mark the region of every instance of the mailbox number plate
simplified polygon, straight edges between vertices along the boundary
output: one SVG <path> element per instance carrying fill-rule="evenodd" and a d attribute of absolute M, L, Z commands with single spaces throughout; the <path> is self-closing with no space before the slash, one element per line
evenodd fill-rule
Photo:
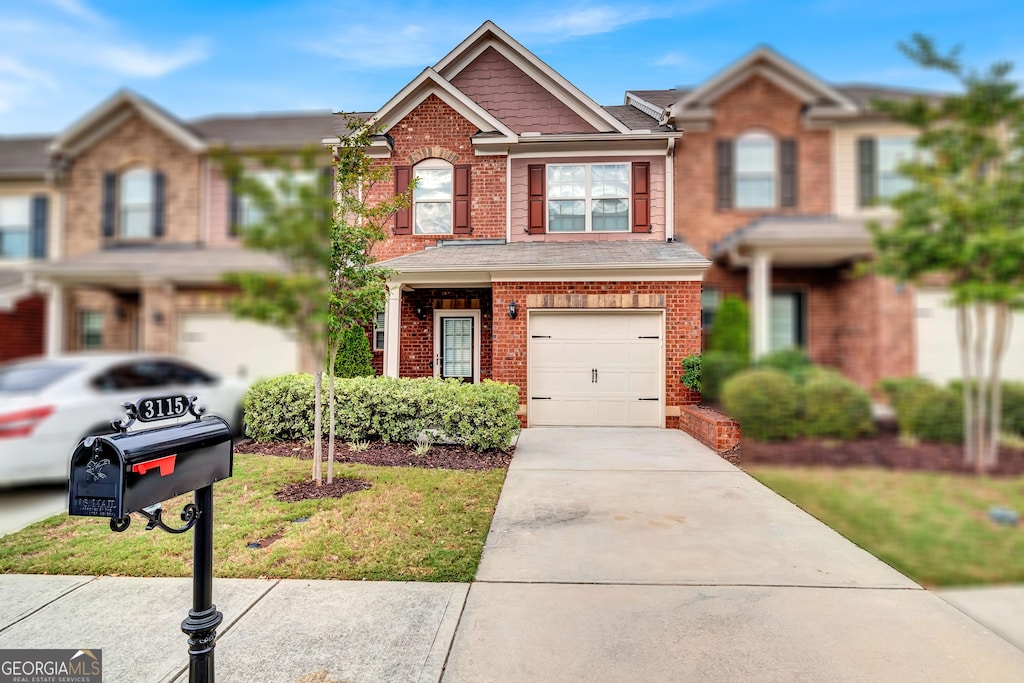
<path fill-rule="evenodd" d="M 142 422 L 149 422 L 184 416 L 189 412 L 190 402 L 187 396 L 181 395 L 144 398 L 136 402 L 136 419 Z"/>

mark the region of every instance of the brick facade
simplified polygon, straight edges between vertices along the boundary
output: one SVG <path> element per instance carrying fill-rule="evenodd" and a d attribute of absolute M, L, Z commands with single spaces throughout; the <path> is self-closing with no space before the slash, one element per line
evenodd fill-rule
<path fill-rule="evenodd" d="M 118 173 L 137 166 L 164 173 L 166 180 L 165 234 L 160 243 L 198 243 L 202 238 L 200 231 L 201 157 L 189 151 L 147 122 L 140 115 L 134 115 L 74 160 L 68 175 L 66 194 L 67 201 L 65 255 L 72 257 L 101 250 L 106 242 L 102 235 L 103 174 L 110 172 Z"/>
<path fill-rule="evenodd" d="M 434 310 L 477 310 L 481 311 L 480 350 L 480 379 L 493 379 L 492 362 L 492 342 L 493 336 L 492 293 L 490 289 L 482 288 L 465 289 L 452 288 L 448 289 L 419 289 L 402 294 L 400 357 L 399 375 L 403 377 L 430 377 L 434 375 Z M 422 320 L 416 314 L 417 307 L 421 310 Z"/>
<path fill-rule="evenodd" d="M 520 312 L 514 321 L 506 315 L 495 315 L 493 323 L 493 379 L 515 384 L 519 387 L 520 405 L 527 404 L 527 322 L 529 307 L 527 303 L 529 295 L 590 294 L 664 295 L 666 316 L 665 363 L 666 372 L 665 383 L 666 410 L 671 413 L 674 407 L 696 402 L 698 396 L 684 387 L 679 380 L 682 358 L 700 351 L 700 321 L 699 310 L 700 282 L 493 282 L 493 310 L 506 311 L 510 301 L 516 300 Z M 678 415 L 667 415 L 665 427 L 677 428 L 679 423 Z"/>
<path fill-rule="evenodd" d="M 439 239 L 459 239 L 504 238 L 506 234 L 506 199 L 505 191 L 506 159 L 505 155 L 487 156 L 475 156 L 470 139 L 479 129 L 434 95 L 430 95 L 411 112 L 388 131 L 394 140 L 394 151 L 391 158 L 383 161 L 389 166 L 409 165 L 422 158 L 422 150 L 432 148 L 431 154 L 439 158 L 455 159 L 454 164 L 467 164 L 471 166 L 471 219 L 472 233 L 468 235 L 397 235 L 376 246 L 374 253 L 380 261 L 411 253 L 436 244 Z M 371 196 L 371 202 L 391 196 L 394 190 L 394 180 L 378 185 Z"/>
<path fill-rule="evenodd" d="M 44 354 L 44 343 L 46 311 L 46 299 L 41 296 L 31 296 L 20 300 L 10 311 L 0 311 L 0 362 L 22 357 L 40 355 Z"/>

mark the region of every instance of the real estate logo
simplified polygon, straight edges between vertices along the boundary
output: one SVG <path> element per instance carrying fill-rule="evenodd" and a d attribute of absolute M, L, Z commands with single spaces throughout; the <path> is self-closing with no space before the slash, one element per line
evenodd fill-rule
<path fill-rule="evenodd" d="M 98 649 L 89 650 L 57 649 L 0 650 L 0 683 L 102 683 L 102 652 Z"/>

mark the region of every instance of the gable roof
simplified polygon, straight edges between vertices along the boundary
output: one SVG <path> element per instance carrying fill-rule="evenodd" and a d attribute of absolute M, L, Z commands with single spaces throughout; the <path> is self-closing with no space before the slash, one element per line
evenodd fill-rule
<path fill-rule="evenodd" d="M 111 130 L 125 121 L 133 111 L 173 139 L 179 142 L 190 151 L 197 152 L 207 149 L 205 142 L 182 121 L 154 103 L 127 89 L 121 89 L 81 117 L 53 140 L 49 148 L 52 153 L 76 154 L 89 147 Z"/>
<path fill-rule="evenodd" d="M 321 144 L 322 139 L 336 133 L 339 116 L 329 111 L 312 111 L 308 112 L 291 112 L 211 116 L 191 121 L 189 128 L 209 143 L 220 143 L 237 148 L 255 149 L 262 148 L 290 148 Z M 358 113 L 363 118 L 369 117 L 369 113 Z"/>

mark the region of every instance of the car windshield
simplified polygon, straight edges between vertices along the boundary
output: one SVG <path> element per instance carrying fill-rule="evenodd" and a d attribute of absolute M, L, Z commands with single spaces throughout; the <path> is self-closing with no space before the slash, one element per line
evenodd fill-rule
<path fill-rule="evenodd" d="M 0 394 L 28 393 L 41 390 L 64 377 L 76 369 L 77 365 L 64 363 L 22 363 L 5 366 L 0 366 Z"/>

